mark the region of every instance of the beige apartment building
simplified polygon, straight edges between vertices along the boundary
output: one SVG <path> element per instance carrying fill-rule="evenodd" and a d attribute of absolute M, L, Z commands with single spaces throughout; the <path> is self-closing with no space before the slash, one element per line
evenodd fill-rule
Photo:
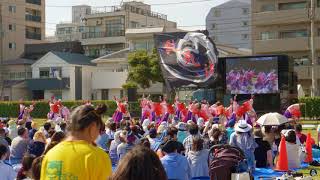
<path fill-rule="evenodd" d="M 1 45 L 1 50 L 0 54 L 3 61 L 17 58 L 21 56 L 24 51 L 24 45 L 29 44 L 38 43 L 45 39 L 45 0 L 7 0 L 0 0 L 1 11 L 0 14 L 0 23 L 2 27 Z"/>
<path fill-rule="evenodd" d="M 92 8 L 90 15 L 86 15 L 84 19 L 85 26 L 81 41 L 83 46 L 85 50 L 85 55 L 93 57 L 98 57 L 103 56 L 123 49 L 129 46 L 128 45 L 125 36 L 126 30 L 130 28 L 137 28 L 160 27 L 176 28 L 176 22 L 168 21 L 166 15 L 158 13 L 151 11 L 151 6 L 140 2 L 131 1 L 133 2 L 125 2 L 120 6 L 97 8 Z"/>
<path fill-rule="evenodd" d="M 17 100 L 18 98 L 27 96 L 27 93 L 25 89 L 24 80 L 31 76 L 30 66 L 32 62 L 26 59 L 20 58 L 24 52 L 25 44 L 30 44 L 41 43 L 45 38 L 45 0 L 0 0 L 0 23 L 1 27 L 0 42 L 0 100 Z M 10 94 L 15 94 L 15 96 L 10 96 Z"/>
<path fill-rule="evenodd" d="M 310 0 L 279 0 L 275 1 L 265 0 L 252 0 L 252 36 L 253 54 L 257 55 L 262 54 L 285 54 L 290 56 L 294 61 L 295 67 L 298 77 L 298 84 L 301 84 L 306 95 L 310 95 L 311 81 L 311 63 L 310 40 L 310 31 L 309 6 Z M 315 14 L 315 21 L 316 25 L 314 30 L 315 34 L 315 45 L 318 63 L 320 62 L 320 0 L 315 0 L 316 5 Z M 317 76 L 319 82 L 320 76 L 320 65 L 317 65 Z"/>

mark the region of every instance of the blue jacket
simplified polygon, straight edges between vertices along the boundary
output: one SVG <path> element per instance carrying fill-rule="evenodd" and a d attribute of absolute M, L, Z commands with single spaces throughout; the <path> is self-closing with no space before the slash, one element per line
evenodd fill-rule
<path fill-rule="evenodd" d="M 109 150 L 108 149 L 107 144 L 109 140 L 109 136 L 106 134 L 102 134 L 104 135 L 101 135 L 97 138 L 96 143 L 97 145 L 105 151 Z"/>
<path fill-rule="evenodd" d="M 45 143 L 36 141 L 34 142 L 33 142 L 29 145 L 28 150 L 29 153 L 36 156 L 37 157 L 41 156 L 43 153 L 45 149 Z"/>
<path fill-rule="evenodd" d="M 186 157 L 177 153 L 172 153 L 165 155 L 161 160 L 161 161 L 165 169 L 168 179 L 183 180 L 190 180 L 191 178 L 191 170 Z"/>

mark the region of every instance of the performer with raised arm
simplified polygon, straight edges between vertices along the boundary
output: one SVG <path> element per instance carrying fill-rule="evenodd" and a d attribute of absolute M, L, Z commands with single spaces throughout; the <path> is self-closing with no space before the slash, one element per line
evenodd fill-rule
<path fill-rule="evenodd" d="M 71 114 L 69 109 L 65 106 L 64 106 L 62 102 L 61 102 L 59 107 L 60 109 L 60 115 L 63 120 L 69 122 L 70 114 Z"/>
<path fill-rule="evenodd" d="M 61 103 L 58 103 L 62 101 L 60 100 L 61 101 L 57 100 L 54 96 L 52 96 L 50 101 L 49 102 L 50 111 L 47 116 L 49 120 L 54 120 L 54 121 L 58 118 L 60 118 L 60 112 L 59 108 L 60 110 L 59 105 Z"/>
<path fill-rule="evenodd" d="M 32 121 L 31 113 L 34 109 L 35 104 L 34 100 L 32 103 L 29 107 L 25 106 L 22 100 L 20 100 L 19 110 L 19 114 L 18 119 L 17 121 L 19 125 L 25 125 L 26 128 L 31 129 L 31 125 Z"/>
<path fill-rule="evenodd" d="M 148 98 L 150 98 L 150 94 L 149 96 L 145 98 L 144 93 L 142 99 L 140 103 L 141 111 L 141 121 L 145 121 L 143 120 L 147 119 L 151 120 L 152 116 L 151 118 L 151 102 L 149 101 L 152 101 Z"/>
<path fill-rule="evenodd" d="M 113 119 L 116 123 L 120 123 L 121 120 L 125 117 L 130 118 L 130 113 L 127 111 L 128 105 L 125 97 L 124 100 L 119 99 L 116 97 L 114 97 L 114 101 L 115 100 L 117 104 L 117 108 L 114 114 L 113 115 Z"/>

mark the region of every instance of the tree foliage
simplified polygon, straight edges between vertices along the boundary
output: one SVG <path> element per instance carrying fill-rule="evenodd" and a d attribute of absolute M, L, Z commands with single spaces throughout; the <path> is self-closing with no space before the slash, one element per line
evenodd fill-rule
<path fill-rule="evenodd" d="M 153 83 L 159 82 L 163 82 L 163 79 L 157 53 L 156 49 L 152 49 L 154 50 L 150 53 L 149 53 L 145 50 L 138 50 L 129 54 L 128 57 L 129 68 L 129 72 L 127 81 L 131 83 L 135 83 L 144 89 L 149 88 L 152 84 Z"/>

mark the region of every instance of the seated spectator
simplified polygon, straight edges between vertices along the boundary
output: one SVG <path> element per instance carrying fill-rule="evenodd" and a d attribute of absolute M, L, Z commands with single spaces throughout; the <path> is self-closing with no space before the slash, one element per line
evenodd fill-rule
<path fill-rule="evenodd" d="M 255 154 L 256 166 L 258 168 L 264 168 L 269 167 L 273 168 L 273 163 L 272 150 L 270 144 L 266 141 L 263 140 L 263 135 L 261 129 L 256 129 L 254 132 L 255 143 L 256 142 L 258 146 L 255 150 L 254 153 Z"/>
<path fill-rule="evenodd" d="M 204 177 L 202 176 L 208 177 L 209 175 L 208 160 L 209 150 L 207 149 L 203 149 L 203 141 L 201 138 L 197 137 L 195 138 L 193 138 L 192 148 L 187 155 L 187 159 L 190 166 L 191 172 L 191 177 Z"/>
<path fill-rule="evenodd" d="M 29 140 L 32 140 L 34 135 L 38 130 L 37 129 L 37 123 L 36 122 L 32 122 L 31 125 L 31 130 L 29 130 Z"/>
<path fill-rule="evenodd" d="M 67 128 L 66 130 L 67 124 L 66 122 L 60 122 L 59 127 L 60 125 L 60 130 L 65 133 L 67 133 Z"/>
<path fill-rule="evenodd" d="M 5 129 L 1 128 L 0 129 L 0 144 L 4 145 L 8 150 L 9 152 L 10 148 L 9 150 L 9 145 L 6 139 L 5 138 Z M 8 156 L 4 159 L 8 159 L 10 157 Z"/>
<path fill-rule="evenodd" d="M 108 151 L 108 149 L 107 145 L 109 140 L 109 136 L 107 135 L 105 130 L 105 126 L 103 126 L 100 131 L 100 135 L 98 137 L 96 141 L 96 144 L 106 152 Z"/>
<path fill-rule="evenodd" d="M 48 152 L 43 159 L 41 170 L 41 179 L 50 179 L 53 177 L 60 179 L 67 175 L 68 179 L 98 179 L 104 180 L 109 178 L 112 172 L 112 167 L 111 162 L 107 154 L 102 149 L 95 146 L 95 141 L 99 135 L 101 127 L 104 126 L 101 116 L 105 113 L 107 109 L 106 105 L 98 105 L 96 109 L 89 105 L 81 105 L 72 112 L 71 117 L 70 132 L 68 137 L 63 141 L 50 150 Z"/>
<path fill-rule="evenodd" d="M 122 131 L 121 135 L 120 136 L 120 141 L 123 142 L 119 145 L 118 145 L 117 149 L 117 153 L 119 158 L 119 160 L 123 158 L 126 153 L 127 153 L 133 148 L 135 140 L 136 140 L 135 136 L 132 134 L 128 135 L 128 132 L 126 131 Z"/>
<path fill-rule="evenodd" d="M 8 126 L 9 134 L 10 139 L 13 139 L 19 135 L 17 133 L 18 129 L 17 131 L 17 126 L 14 120 L 10 120 L 8 123 L 9 127 Z"/>
<path fill-rule="evenodd" d="M 148 139 L 149 138 L 141 138 L 139 144 L 141 146 L 142 146 L 146 147 L 150 149 L 150 143 Z"/>
<path fill-rule="evenodd" d="M 40 156 L 33 160 L 32 166 L 31 170 L 32 168 L 32 174 L 33 180 L 40 180 L 41 171 L 41 167 L 42 161 L 44 156 Z"/>
<path fill-rule="evenodd" d="M 229 144 L 233 146 L 235 146 L 243 150 L 247 160 L 250 172 L 251 171 L 253 171 L 255 166 L 255 160 L 254 151 L 257 146 L 257 145 L 251 132 L 252 128 L 252 126 L 248 124 L 245 120 L 239 120 L 235 127 L 235 132 L 231 135 Z"/>
<path fill-rule="evenodd" d="M 198 137 L 199 135 L 198 126 L 196 124 L 192 123 L 191 122 L 189 129 L 190 136 L 189 134 L 188 138 L 187 136 L 183 142 L 184 147 L 185 149 L 185 153 L 188 154 L 188 153 L 191 149 L 192 145 L 192 140 L 194 137 Z"/>
<path fill-rule="evenodd" d="M 223 132 L 220 130 L 219 126 L 215 126 L 215 124 L 209 132 L 208 131 L 209 137 L 209 147 L 211 147 L 218 144 L 227 144 L 227 135 Z"/>
<path fill-rule="evenodd" d="M 25 155 L 22 160 L 22 166 L 17 175 L 17 176 L 16 180 L 18 180 L 31 179 L 32 177 L 32 169 L 31 169 L 33 161 L 36 157 L 33 155 Z"/>
<path fill-rule="evenodd" d="M 46 122 L 43 127 L 44 129 L 44 134 L 46 138 L 47 138 L 51 137 L 49 135 L 49 130 L 50 130 L 52 125 L 51 124 L 50 122 Z"/>
<path fill-rule="evenodd" d="M 18 130 L 18 135 L 17 137 L 13 139 L 12 143 L 11 148 L 10 160 L 13 161 L 13 165 L 15 163 L 20 163 L 24 155 L 27 151 L 28 147 L 28 131 L 26 128 L 22 127 L 21 126 Z"/>
<path fill-rule="evenodd" d="M 161 162 L 155 153 L 149 148 L 148 148 L 141 146 L 137 146 L 127 153 L 120 162 L 118 166 L 116 171 L 115 171 L 110 179 L 111 180 L 167 180 L 166 173 L 161 163 Z"/>
<path fill-rule="evenodd" d="M 295 129 L 296 134 L 299 139 L 301 144 L 304 144 L 306 142 L 307 136 L 306 135 L 302 133 L 302 125 L 300 124 L 296 124 Z"/>
<path fill-rule="evenodd" d="M 226 134 L 229 141 L 230 139 L 231 134 L 234 132 L 234 127 L 236 122 L 235 119 L 230 119 L 228 123 L 228 128 L 226 130 Z"/>
<path fill-rule="evenodd" d="M 261 128 L 263 128 L 262 130 L 264 138 L 263 139 L 263 140 L 268 142 L 270 145 L 271 147 L 275 141 L 275 133 L 273 128 L 272 130 L 272 126 L 264 126 Z"/>
<path fill-rule="evenodd" d="M 0 145 L 0 174 L 0 179 L 5 180 L 14 180 L 16 178 L 16 174 L 17 174 L 12 167 L 4 162 L 8 156 L 9 154 L 9 150 L 5 145 L 1 144 Z"/>
<path fill-rule="evenodd" d="M 288 165 L 290 169 L 295 168 L 299 168 L 301 167 L 301 163 L 304 159 L 305 158 L 305 154 L 300 147 L 300 146 L 296 144 L 296 135 L 294 131 L 295 130 L 290 130 L 292 131 L 287 132 L 286 141 L 286 145 L 288 160 Z"/>
<path fill-rule="evenodd" d="M 158 140 L 157 135 L 157 130 L 155 128 L 151 128 L 149 131 L 149 137 L 148 139 L 150 143 L 151 147 L 152 150 L 156 152 L 157 152 L 157 151 L 159 148 L 161 144 L 161 141 Z"/>
<path fill-rule="evenodd" d="M 168 128 L 167 132 L 167 136 L 166 136 L 164 141 L 162 142 L 160 147 L 157 152 L 157 153 L 159 157 L 160 158 L 161 158 L 165 155 L 163 151 L 162 153 L 162 148 L 166 143 L 166 142 L 170 140 L 178 142 L 177 143 L 177 153 L 182 154 L 184 154 L 184 148 L 183 144 L 177 141 L 177 137 L 178 129 L 175 127 L 171 127 L 169 128 Z"/>
<path fill-rule="evenodd" d="M 163 166 L 169 179 L 182 180 L 190 180 L 191 176 L 191 170 L 188 161 L 186 157 L 177 153 L 177 145 L 176 141 L 168 141 L 161 150 L 165 153 L 165 155 L 161 160 Z"/>
<path fill-rule="evenodd" d="M 28 150 L 29 154 L 31 154 L 37 157 L 41 156 L 45 150 L 46 142 L 46 140 L 44 134 L 40 131 L 39 131 L 35 133 L 33 138 L 33 142 L 29 145 Z"/>
<path fill-rule="evenodd" d="M 46 141 L 46 142 L 48 145 L 51 141 L 52 136 L 53 136 L 56 131 L 54 129 L 50 129 L 48 132 L 48 136 L 49 136 Z"/>
<path fill-rule="evenodd" d="M 185 123 L 183 122 L 179 122 L 177 126 L 175 127 L 178 129 L 177 138 L 178 142 L 183 143 L 187 136 L 188 136 L 187 127 Z"/>
<path fill-rule="evenodd" d="M 3 129 L 5 130 L 5 139 L 8 143 L 9 146 L 11 146 L 12 140 L 9 136 L 9 129 L 7 128 Z"/>
<path fill-rule="evenodd" d="M 120 136 L 122 131 L 117 131 L 114 135 L 114 140 L 111 141 L 109 152 L 110 157 L 112 164 L 112 165 L 116 165 L 118 163 L 118 159 L 117 148 L 121 143 Z"/>
<path fill-rule="evenodd" d="M 47 145 L 43 154 L 45 154 L 43 155 L 47 154 L 48 151 L 64 140 L 66 136 L 65 133 L 61 132 L 55 132 L 52 137 L 50 143 L 48 144 Z"/>
<path fill-rule="evenodd" d="M 113 140 L 114 139 L 114 135 L 116 131 L 116 128 L 117 126 L 115 122 L 111 122 L 106 124 L 107 130 L 106 128 L 106 133 L 109 137 L 110 140 Z"/>

